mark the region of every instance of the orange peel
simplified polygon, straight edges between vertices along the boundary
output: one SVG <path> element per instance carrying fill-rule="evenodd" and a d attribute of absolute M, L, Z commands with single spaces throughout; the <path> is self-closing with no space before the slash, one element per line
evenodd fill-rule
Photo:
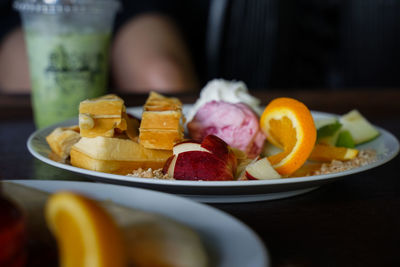
<path fill-rule="evenodd" d="M 268 157 L 268 159 L 277 172 L 283 175 L 289 175 L 293 173 L 305 163 L 313 149 L 316 141 L 316 128 L 310 110 L 301 102 L 295 99 L 283 97 L 275 99 L 268 104 L 263 113 L 260 119 L 260 127 L 266 135 L 269 142 L 283 150 L 282 152 Z"/>

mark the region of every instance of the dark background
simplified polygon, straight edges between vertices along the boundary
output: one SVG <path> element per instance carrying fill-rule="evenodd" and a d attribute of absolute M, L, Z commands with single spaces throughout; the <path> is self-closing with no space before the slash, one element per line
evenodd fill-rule
<path fill-rule="evenodd" d="M 231 0 L 204 0 L 200 1 L 170 0 L 159 1 L 155 0 L 145 1 L 122 1 L 123 8 L 116 18 L 115 31 L 129 18 L 147 12 L 158 12 L 169 15 L 174 19 L 188 43 L 203 85 L 210 79 L 218 77 L 229 79 L 244 80 L 250 89 L 271 88 L 335 88 L 396 87 L 400 85 L 400 1 L 392 0 Z M 0 0 L 1 5 L 0 18 L 0 39 L 8 31 L 19 24 L 18 14 L 12 10 L 12 0 Z M 220 11 L 214 11 L 217 2 L 225 7 Z M 217 42 L 209 41 L 216 33 L 219 37 Z"/>
<path fill-rule="evenodd" d="M 117 25 L 131 14 L 129 10 L 146 11 L 156 10 L 169 14 L 175 19 L 190 47 L 203 83 L 215 77 L 244 80 L 251 89 L 270 88 L 300 88 L 395 87 L 400 85 L 400 7 L 400 1 L 390 0 L 253 0 L 162 1 L 162 6 L 153 1 L 141 6 L 128 1 L 124 3 L 126 10 L 119 15 Z M 225 2 L 224 9 L 218 12 L 214 10 L 220 2 Z M 209 41 L 216 32 L 221 36 L 218 42 Z"/>
<path fill-rule="evenodd" d="M 153 0 L 141 6 L 129 0 L 123 3 L 126 8 L 117 19 L 117 28 L 131 14 L 129 10 L 140 12 L 155 10 L 171 15 L 176 21 L 188 43 L 203 83 L 213 78 L 219 78 L 244 80 L 251 89 L 272 88 L 335 88 L 396 87 L 400 85 L 400 1 L 390 0 L 250 0 L 162 1 L 162 6 Z M 223 11 L 215 11 L 218 2 L 225 2 Z M 213 34 L 218 34 L 220 39 L 216 42 L 211 41 Z"/>

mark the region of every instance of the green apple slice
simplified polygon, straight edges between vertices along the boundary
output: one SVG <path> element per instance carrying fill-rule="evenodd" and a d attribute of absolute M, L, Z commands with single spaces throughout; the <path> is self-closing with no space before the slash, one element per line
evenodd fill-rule
<path fill-rule="evenodd" d="M 358 110 L 353 110 L 348 113 L 342 116 L 339 121 L 342 123 L 342 129 L 349 131 L 354 141 L 354 144 L 357 145 L 370 141 L 376 138 L 380 134 L 378 130 L 365 118 L 361 114 Z"/>
<path fill-rule="evenodd" d="M 315 120 L 315 125 L 317 129 L 317 143 L 331 145 L 335 145 L 337 141 L 339 133 L 339 129 L 341 128 L 341 125 L 337 118 L 333 117 L 328 117 L 330 118 L 323 118 Z"/>
<path fill-rule="evenodd" d="M 353 148 L 355 147 L 355 143 L 353 138 L 351 134 L 348 130 L 343 130 L 339 133 L 335 146 L 340 147 Z"/>
<path fill-rule="evenodd" d="M 315 125 L 316 129 L 319 129 L 327 125 L 336 123 L 338 120 L 337 118 L 333 117 L 327 117 L 325 118 L 319 118 L 314 120 Z"/>
<path fill-rule="evenodd" d="M 340 129 L 342 125 L 340 124 L 338 120 L 335 119 L 334 121 L 319 128 L 317 128 L 317 139 L 323 138 L 327 137 L 332 136 Z"/>
<path fill-rule="evenodd" d="M 318 138 L 317 141 L 318 144 L 322 144 L 336 146 L 337 141 L 340 133 L 340 129 L 333 134 L 333 135 L 321 138 Z"/>

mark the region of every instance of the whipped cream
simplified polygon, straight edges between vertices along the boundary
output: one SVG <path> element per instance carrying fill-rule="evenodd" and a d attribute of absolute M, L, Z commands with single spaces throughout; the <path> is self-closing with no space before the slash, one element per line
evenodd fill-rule
<path fill-rule="evenodd" d="M 231 103 L 243 103 L 247 105 L 254 110 L 257 114 L 261 114 L 263 109 L 259 106 L 260 100 L 253 96 L 249 94 L 248 89 L 244 82 L 240 81 L 229 81 L 222 79 L 215 79 L 208 82 L 205 87 L 201 90 L 200 97 L 189 111 L 186 118 L 189 123 L 194 117 L 198 110 L 206 103 L 213 101 L 223 101 Z"/>

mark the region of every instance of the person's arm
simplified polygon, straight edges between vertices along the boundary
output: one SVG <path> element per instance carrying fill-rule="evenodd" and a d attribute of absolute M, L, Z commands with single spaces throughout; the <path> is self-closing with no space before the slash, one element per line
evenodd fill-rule
<path fill-rule="evenodd" d="M 156 90 L 159 92 L 180 92 L 192 89 L 198 89 L 198 82 L 188 50 L 179 32 L 173 22 L 165 16 L 158 14 L 145 14 L 133 18 L 124 25 L 116 34 L 112 49 L 111 66 L 114 85 L 118 91 L 141 92 L 147 92 L 150 90 Z"/>
<path fill-rule="evenodd" d="M 19 28 L 12 31 L 5 36 L 3 40 L 0 40 L 0 91 L 14 93 L 25 93 L 30 91 L 30 81 L 29 74 L 28 59 L 25 47 L 24 35 L 22 30 Z"/>

